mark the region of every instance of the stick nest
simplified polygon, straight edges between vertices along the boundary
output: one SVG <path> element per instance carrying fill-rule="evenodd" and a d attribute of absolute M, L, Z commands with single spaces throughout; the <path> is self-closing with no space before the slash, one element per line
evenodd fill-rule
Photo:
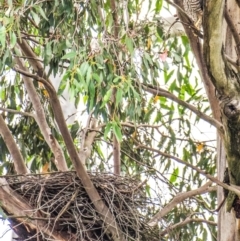
<path fill-rule="evenodd" d="M 66 172 L 62 173 L 52 173 L 49 175 L 34 175 L 6 177 L 11 188 L 26 199 L 30 205 L 40 212 L 46 219 L 50 228 L 60 232 L 69 233 L 71 240 L 98 241 L 96 240 L 108 241 L 113 240 L 106 233 L 104 227 L 104 223 L 88 196 L 79 178 L 75 172 Z M 127 177 L 123 177 L 115 176 L 111 174 L 89 173 L 90 178 L 106 205 L 113 214 L 120 228 L 128 241 L 133 240 L 143 241 L 152 240 L 159 240 L 158 234 L 159 232 L 156 227 L 154 229 L 148 226 L 147 222 L 153 214 L 150 210 L 152 210 L 151 200 L 147 198 L 143 187 L 138 180 Z M 49 240 L 47 236 L 42 232 L 35 231 L 31 238 L 25 240 Z"/>

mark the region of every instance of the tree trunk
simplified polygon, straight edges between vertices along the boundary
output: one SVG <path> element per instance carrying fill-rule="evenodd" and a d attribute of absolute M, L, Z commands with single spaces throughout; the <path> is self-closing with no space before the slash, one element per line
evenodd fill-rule
<path fill-rule="evenodd" d="M 236 220 L 234 212 L 228 213 L 224 206 L 220 211 L 218 215 L 218 241 L 240 241 L 239 229 Z M 233 37 L 232 32 L 228 24 L 224 24 L 224 32 L 223 30 L 225 41 L 225 53 L 230 57 L 235 60 L 237 59 L 236 50 L 236 44 Z M 239 26 L 240 16 L 240 10 L 237 5 L 235 0 L 228 0 L 226 9 L 228 14 L 238 33 L 240 32 Z M 223 180 L 223 176 L 224 170 L 226 166 L 226 155 L 224 150 L 223 141 L 218 138 L 217 150 L 218 154 L 218 176 L 220 180 Z M 223 194 L 222 188 L 218 187 L 218 204 L 224 199 Z"/>
<path fill-rule="evenodd" d="M 239 147 L 240 135 L 240 122 L 239 115 L 240 117 L 239 100 L 239 94 L 240 90 L 239 83 L 239 68 L 237 67 L 239 55 L 235 53 L 239 51 L 239 27 L 238 27 L 240 12 L 235 0 L 226 1 L 227 7 L 222 0 L 213 0 L 211 1 L 206 1 L 204 11 L 204 50 L 205 60 L 208 67 L 208 71 L 212 81 L 216 88 L 216 92 L 219 98 L 223 124 L 225 133 L 222 139 L 218 138 L 217 152 L 218 156 L 218 178 L 222 181 L 227 162 L 229 169 L 230 183 L 239 186 L 240 184 L 240 170 L 239 161 L 240 151 Z M 229 192 L 225 206 L 220 210 L 218 218 L 218 241 L 239 241 L 240 239 L 238 225 L 236 225 L 236 217 L 239 217 L 239 213 L 233 213 L 233 206 L 239 205 L 236 201 L 236 194 Z M 221 187 L 218 190 L 218 204 L 224 199 Z M 227 21 L 222 24 L 222 23 L 224 17 Z"/>
<path fill-rule="evenodd" d="M 239 240 L 235 238 L 235 226 L 236 221 L 235 216 L 231 213 L 227 212 L 225 206 L 223 206 L 220 210 L 218 214 L 218 241 L 235 241 Z M 217 168 L 218 178 L 223 181 L 224 175 L 224 171 L 226 167 L 226 154 L 224 148 L 223 142 L 218 135 L 217 142 Z M 221 204 L 223 199 L 224 199 L 223 190 L 219 185 L 217 193 L 217 197 L 218 205 L 220 205 Z"/>

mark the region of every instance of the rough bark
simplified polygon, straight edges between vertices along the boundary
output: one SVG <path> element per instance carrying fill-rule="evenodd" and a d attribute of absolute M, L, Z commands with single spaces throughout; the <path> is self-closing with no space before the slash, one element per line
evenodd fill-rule
<path fill-rule="evenodd" d="M 235 53 L 237 49 L 236 44 L 238 38 L 233 26 L 237 29 L 237 24 L 239 21 L 239 13 L 236 14 L 239 10 L 235 1 L 227 1 L 227 11 L 229 15 L 227 18 L 227 25 L 226 32 L 223 23 L 225 1 L 219 0 L 205 1 L 204 14 L 204 55 L 207 66 L 208 72 L 212 82 L 216 88 L 220 102 L 221 111 L 225 134 L 222 141 L 223 141 L 225 148 L 229 170 L 230 179 L 230 183 L 239 186 L 240 184 L 240 167 L 239 163 L 240 151 L 239 145 L 240 139 L 240 102 L 239 93 L 240 89 L 239 84 L 238 68 L 236 68 L 238 59 Z M 234 227 L 236 222 L 232 213 L 226 213 L 226 209 L 222 209 L 219 215 L 219 219 L 218 223 L 219 227 L 218 238 L 219 241 L 231 240 L 235 241 L 240 240 L 239 235 L 239 230 Z M 222 146 L 221 141 L 219 141 L 218 148 L 218 173 L 220 178 L 225 169 L 224 156 L 224 152 L 221 150 Z M 230 192 L 226 201 L 227 211 L 231 211 L 236 196 Z M 236 60 L 235 64 L 227 62 L 227 55 Z M 218 200 L 223 198 L 219 190 Z M 233 14 L 234 13 L 237 15 L 234 18 Z M 235 22 L 235 26 L 230 24 Z"/>
<path fill-rule="evenodd" d="M 203 57 L 203 52 L 201 40 L 198 36 L 194 31 L 194 27 L 193 24 L 182 12 L 178 11 L 178 14 L 181 21 L 184 27 L 186 33 L 189 39 L 190 45 L 197 62 L 202 80 L 206 91 L 214 118 L 218 121 L 220 121 L 220 116 L 221 116 L 219 108 L 219 102 L 216 96 L 215 92 L 215 88 L 212 82 L 208 73 L 207 66 Z M 183 9 L 182 0 L 174 0 L 174 1 L 177 5 Z"/>
<path fill-rule="evenodd" d="M 240 184 L 240 168 L 238 164 L 239 156 L 239 130 L 238 125 L 239 121 L 239 82 L 237 72 L 239 69 L 239 48 L 237 43 L 239 43 L 239 10 L 235 0 L 226 1 L 228 6 L 227 11 L 228 17 L 225 13 L 226 22 L 223 22 L 224 16 L 224 7 L 225 1 L 220 0 L 218 1 L 213 0 L 211 1 L 205 1 L 203 29 L 204 35 L 204 49 L 202 51 L 201 42 L 198 37 L 194 32 L 194 27 L 188 17 L 179 9 L 179 16 L 188 37 L 195 57 L 200 70 L 201 75 L 213 113 L 213 117 L 220 122 L 223 120 L 225 136 L 218 132 L 222 138 L 218 137 L 218 161 L 217 165 L 218 169 L 218 178 L 222 180 L 227 162 L 230 167 L 231 183 L 238 185 Z M 222 208 L 219 213 L 218 228 L 218 241 L 239 240 L 238 232 L 235 228 L 236 219 L 232 213 L 226 212 L 225 208 Z M 218 202 L 221 203 L 223 199 L 222 188 L 218 188 Z M 182 7 L 182 0 L 173 0 L 177 5 Z M 222 147 L 225 146 L 226 154 Z M 224 42 L 226 43 L 225 48 L 223 48 Z M 203 59 L 203 51 L 205 55 Z M 238 56 L 236 55 L 237 50 Z M 231 202 L 230 207 L 231 210 Z"/>

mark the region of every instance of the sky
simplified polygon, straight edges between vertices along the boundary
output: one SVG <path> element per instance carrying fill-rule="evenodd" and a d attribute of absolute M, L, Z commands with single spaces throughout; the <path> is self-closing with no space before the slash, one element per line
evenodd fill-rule
<path fill-rule="evenodd" d="M 8 221 L 6 221 L 0 220 L 0 241 L 8 241 L 12 240 L 12 232 L 8 224 Z"/>

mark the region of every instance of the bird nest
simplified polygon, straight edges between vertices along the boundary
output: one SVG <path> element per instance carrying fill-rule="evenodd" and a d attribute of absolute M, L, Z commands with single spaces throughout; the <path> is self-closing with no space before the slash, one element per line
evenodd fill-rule
<path fill-rule="evenodd" d="M 84 188 L 79 178 L 75 172 L 66 172 L 62 173 L 52 173 L 48 175 L 43 174 L 37 175 L 18 176 L 6 177 L 9 186 L 16 192 L 26 199 L 31 206 L 47 218 L 48 226 L 53 230 L 69 234 L 72 238 L 69 240 L 76 240 L 93 241 L 98 240 L 107 241 L 113 240 L 106 233 L 104 227 L 104 222 L 101 217 L 95 209 Z M 159 231 L 148 226 L 147 222 L 152 214 L 148 212 L 153 208 L 148 208 L 151 204 L 151 200 L 147 198 L 143 187 L 145 183 L 139 183 L 138 180 L 127 177 L 116 176 L 111 174 L 88 173 L 94 185 L 105 204 L 112 213 L 125 236 L 126 240 L 137 240 L 141 241 L 150 240 L 159 240 Z M 26 240 L 50 240 L 45 233 L 34 231 Z M 19 226 L 13 220 L 14 226 Z"/>

